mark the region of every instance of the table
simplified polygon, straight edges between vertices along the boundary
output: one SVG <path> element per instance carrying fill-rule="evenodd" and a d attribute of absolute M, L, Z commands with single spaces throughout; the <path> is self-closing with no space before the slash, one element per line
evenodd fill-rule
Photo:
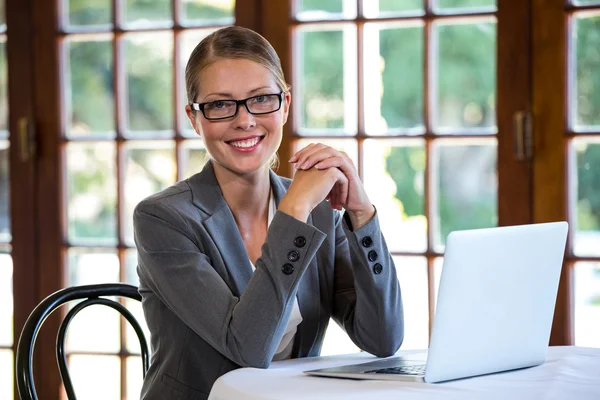
<path fill-rule="evenodd" d="M 230 400 L 234 399 L 257 400 L 287 399 L 368 400 L 401 399 L 465 399 L 553 400 L 564 399 L 571 400 L 600 399 L 600 349 L 569 346 L 563 347 L 550 347 L 546 362 L 540 366 L 519 370 L 437 384 L 364 380 L 353 380 L 305 376 L 302 371 L 312 369 L 331 367 L 346 364 L 372 361 L 377 359 L 367 353 L 288 360 L 272 363 L 268 369 L 244 368 L 232 371 L 217 379 L 208 400 Z M 404 355 L 414 353 L 414 351 L 399 351 L 397 355 Z"/>

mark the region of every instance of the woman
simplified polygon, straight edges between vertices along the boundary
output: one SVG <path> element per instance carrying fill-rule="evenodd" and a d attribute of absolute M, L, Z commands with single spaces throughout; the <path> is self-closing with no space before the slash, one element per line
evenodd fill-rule
<path fill-rule="evenodd" d="M 229 27 L 209 35 L 193 51 L 185 71 L 189 104 L 186 109 L 190 122 L 202 138 L 211 159 L 201 172 L 142 201 L 135 210 L 134 222 L 139 261 L 138 272 L 145 316 L 151 333 L 152 361 L 142 389 L 142 399 L 205 399 L 218 376 L 238 367 L 267 368 L 272 360 L 319 355 L 329 317 L 333 317 L 361 349 L 378 356 L 394 355 L 403 340 L 403 317 L 400 291 L 394 265 L 381 233 L 375 211 L 348 156 L 320 143 L 300 150 L 290 160 L 297 168 L 293 181 L 278 176 L 269 168 L 282 139 L 282 132 L 289 113 L 291 95 L 275 51 L 263 37 L 245 28 Z"/>

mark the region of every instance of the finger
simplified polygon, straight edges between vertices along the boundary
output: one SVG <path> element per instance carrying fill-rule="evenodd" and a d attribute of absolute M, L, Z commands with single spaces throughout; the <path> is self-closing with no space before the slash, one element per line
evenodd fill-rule
<path fill-rule="evenodd" d="M 306 155 L 302 162 L 298 161 L 297 165 L 303 169 L 311 169 L 317 164 L 325 160 L 333 157 L 342 158 L 338 151 L 330 147 L 327 146 L 319 149 L 315 149 L 312 153 Z"/>
<path fill-rule="evenodd" d="M 348 159 L 340 155 L 341 156 L 331 157 L 321 161 L 315 165 L 315 168 L 322 170 L 334 167 L 340 169 L 345 176 L 349 180 L 355 181 L 357 179 L 358 175 L 353 163 Z"/>
<path fill-rule="evenodd" d="M 297 162 L 300 157 L 307 151 L 311 151 L 309 150 L 317 144 L 315 143 L 311 143 L 299 150 L 290 158 L 289 162 L 293 163 Z"/>
<path fill-rule="evenodd" d="M 312 166 L 308 167 L 304 167 L 307 165 L 307 160 L 311 157 L 320 152 L 328 148 L 328 146 L 318 143 L 308 148 L 304 149 L 301 154 L 299 154 L 295 164 L 297 168 L 307 169 L 312 168 Z"/>

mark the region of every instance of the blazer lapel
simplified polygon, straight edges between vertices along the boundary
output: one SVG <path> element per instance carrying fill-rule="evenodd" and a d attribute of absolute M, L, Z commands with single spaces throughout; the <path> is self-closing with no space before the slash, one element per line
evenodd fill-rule
<path fill-rule="evenodd" d="M 247 284 L 253 273 L 251 265 L 233 215 L 223 196 L 219 185 L 216 179 L 211 161 L 209 161 L 200 173 L 190 178 L 189 182 L 192 189 L 193 197 L 192 202 L 205 213 L 209 215 L 202 223 L 218 248 L 233 285 L 232 290 L 239 297 L 246 288 Z"/>

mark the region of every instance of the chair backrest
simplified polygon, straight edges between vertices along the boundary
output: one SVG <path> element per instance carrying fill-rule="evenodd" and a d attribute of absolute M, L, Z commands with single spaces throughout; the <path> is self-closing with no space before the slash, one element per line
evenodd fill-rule
<path fill-rule="evenodd" d="M 122 304 L 104 297 L 110 296 L 123 297 L 141 301 L 141 296 L 135 286 L 117 283 L 103 284 L 69 287 L 56 292 L 46 298 L 32 311 L 25 324 L 21 333 L 16 352 L 16 375 L 19 394 L 22 400 L 38 400 L 35 388 L 33 374 L 33 357 L 35 342 L 41 326 L 49 315 L 61 306 L 71 301 L 78 300 L 83 300 L 74 306 L 67 314 L 61 324 L 57 335 L 56 348 L 58 367 L 69 400 L 76 399 L 67 366 L 64 344 L 68 327 L 71 321 L 78 312 L 91 305 L 97 304 L 110 307 L 122 314 L 133 327 L 140 342 L 143 371 L 144 377 L 149 367 L 149 357 L 147 341 L 140 325 L 135 318 Z"/>

